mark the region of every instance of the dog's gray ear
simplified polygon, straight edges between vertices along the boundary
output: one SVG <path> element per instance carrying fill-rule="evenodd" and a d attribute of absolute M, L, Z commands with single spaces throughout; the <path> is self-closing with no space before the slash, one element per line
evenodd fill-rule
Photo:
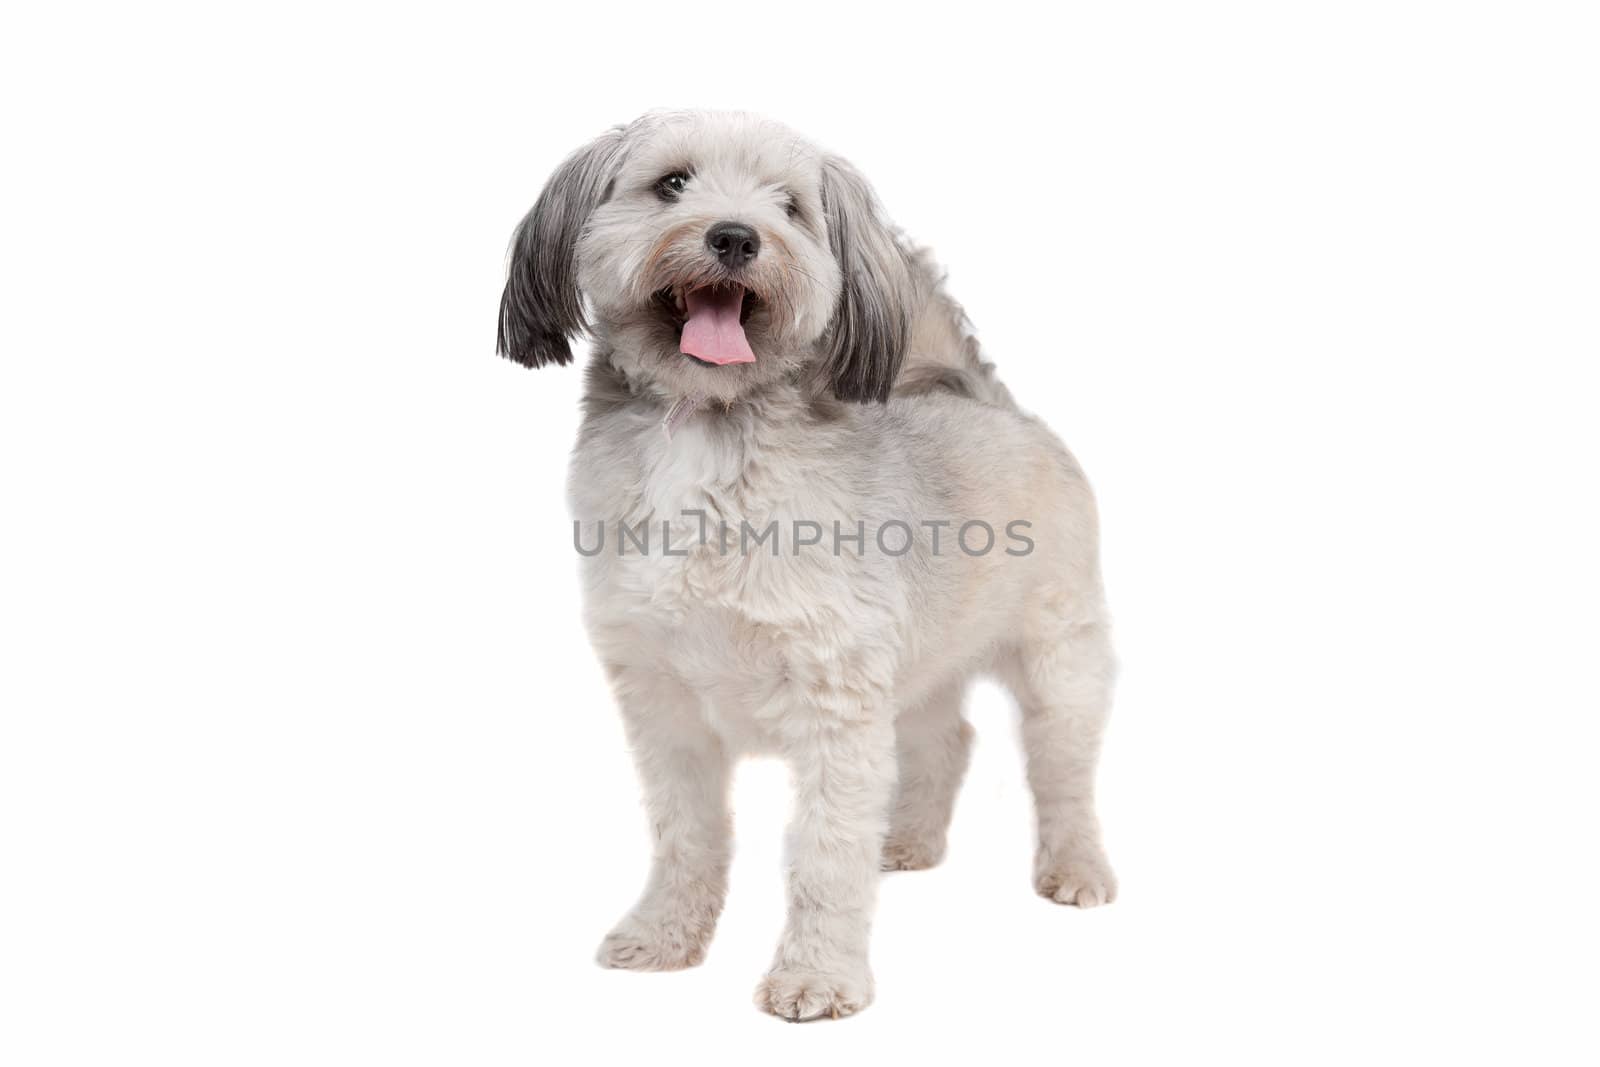
<path fill-rule="evenodd" d="M 614 129 L 566 159 L 551 178 L 513 237 L 509 269 L 499 312 L 497 352 L 528 367 L 569 363 L 572 357 L 569 338 L 586 330 L 576 273 L 576 245 L 591 212 L 606 199 L 622 155 L 623 129 Z"/>
<path fill-rule="evenodd" d="M 834 394 L 844 401 L 886 402 L 901 365 L 909 339 L 913 280 L 908 254 L 884 216 L 874 194 L 862 175 L 842 159 L 829 156 L 822 164 L 822 199 L 830 246 L 842 273 L 842 292 L 824 342 L 824 371 Z"/>

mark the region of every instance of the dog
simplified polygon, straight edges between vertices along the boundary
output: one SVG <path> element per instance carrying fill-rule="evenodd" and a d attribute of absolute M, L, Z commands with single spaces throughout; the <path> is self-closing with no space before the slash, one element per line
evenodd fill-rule
<path fill-rule="evenodd" d="M 963 690 L 977 674 L 994 674 L 1016 694 L 1038 830 L 1032 885 L 1048 900 L 1085 908 L 1112 901 L 1117 889 L 1094 810 L 1094 776 L 1115 673 L 1099 564 L 1096 506 L 1081 468 L 1042 422 L 1020 410 L 987 361 L 931 259 L 892 227 L 859 171 L 772 121 L 739 113 L 655 112 L 605 133 L 562 162 L 515 233 L 499 315 L 497 352 L 530 368 L 571 362 L 573 338 L 591 335 L 580 430 L 570 467 L 569 494 L 585 589 L 585 626 L 620 706 L 654 834 L 652 867 L 640 901 L 603 940 L 597 958 L 604 967 L 669 971 L 701 962 L 724 902 L 731 847 L 730 772 L 743 754 L 777 754 L 791 765 L 796 799 L 787 848 L 787 920 L 771 966 L 755 993 L 757 1007 L 791 1021 L 850 1015 L 873 1000 L 868 936 L 879 873 L 937 865 L 974 736 L 962 713 Z"/>

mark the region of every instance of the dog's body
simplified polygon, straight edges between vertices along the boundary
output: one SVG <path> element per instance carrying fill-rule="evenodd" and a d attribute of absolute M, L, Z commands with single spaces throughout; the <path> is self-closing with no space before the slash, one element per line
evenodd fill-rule
<path fill-rule="evenodd" d="M 1040 831 L 1034 885 L 1047 898 L 1089 907 L 1115 895 L 1093 809 L 1093 771 L 1113 673 L 1098 570 L 1094 503 L 1078 465 L 1044 426 L 1014 407 L 927 262 L 886 227 L 860 177 L 773 124 L 734 115 L 650 115 L 569 159 L 522 227 L 502 315 L 502 350 L 526 363 L 565 362 L 566 336 L 584 325 L 573 287 L 589 297 L 597 338 L 569 490 L 576 519 L 615 531 L 617 540 L 584 557 L 587 629 L 619 697 L 657 838 L 653 870 L 642 900 L 601 945 L 602 964 L 650 970 L 698 963 L 722 906 L 731 841 L 727 793 L 732 760 L 750 751 L 780 754 L 793 766 L 797 795 L 791 837 L 790 918 L 757 1004 L 790 1019 L 849 1014 L 871 1001 L 867 937 L 878 871 L 938 863 L 972 736 L 960 713 L 963 690 L 976 672 L 993 671 L 1017 693 Z M 734 256 L 714 237 L 733 223 Z"/>

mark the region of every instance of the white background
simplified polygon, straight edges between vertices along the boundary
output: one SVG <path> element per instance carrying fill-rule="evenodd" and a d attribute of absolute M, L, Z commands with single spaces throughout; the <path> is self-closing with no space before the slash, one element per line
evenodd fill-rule
<path fill-rule="evenodd" d="M 114 8 L 14 5 L 0 34 L 4 111 L 0 587 L 0 1058 L 9 1063 L 355 1064 L 1016 1062 L 1594 1062 L 1597 985 L 1596 374 L 1600 332 L 1599 40 L 1585 4 L 1459 3 L 976 5 L 683 4 Z M 738 853 L 726 917 L 705 966 L 676 976 L 601 972 L 590 953 L 641 886 L 648 844 L 621 730 L 580 631 L 563 485 L 582 375 L 572 367 L 526 372 L 491 352 L 507 238 L 559 159 L 606 127 L 654 106 L 736 106 L 777 116 L 858 163 L 902 226 L 936 249 L 1007 383 L 1072 445 L 1097 485 L 1123 674 L 1102 772 L 1104 826 L 1123 892 L 1112 907 L 1079 914 L 1031 894 L 1028 808 L 1008 703 L 987 686 L 970 703 L 980 742 L 944 868 L 885 879 L 874 943 L 878 1003 L 852 1021 L 791 1028 L 756 1013 L 749 1000 L 781 925 L 782 768 L 751 763 L 737 781 Z"/>

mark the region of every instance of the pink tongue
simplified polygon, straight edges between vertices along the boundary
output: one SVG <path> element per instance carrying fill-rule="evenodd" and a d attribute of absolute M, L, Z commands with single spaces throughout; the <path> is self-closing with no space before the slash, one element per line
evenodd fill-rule
<path fill-rule="evenodd" d="M 720 365 L 755 362 L 755 358 L 740 323 L 740 316 L 744 290 L 734 285 L 690 291 L 685 297 L 687 316 L 681 335 L 680 351 L 712 364 Z"/>

